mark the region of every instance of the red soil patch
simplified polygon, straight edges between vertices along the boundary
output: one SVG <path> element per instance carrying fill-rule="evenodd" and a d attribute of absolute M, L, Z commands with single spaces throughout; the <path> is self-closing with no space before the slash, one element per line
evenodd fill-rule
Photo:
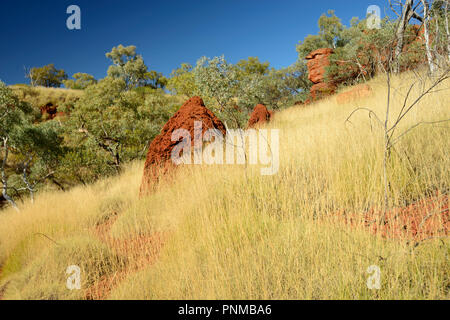
<path fill-rule="evenodd" d="M 106 300 L 109 295 L 114 287 L 115 287 L 126 277 L 125 273 L 117 273 L 111 276 L 103 276 L 97 283 L 90 287 L 86 290 L 85 295 L 86 300 Z"/>
<path fill-rule="evenodd" d="M 345 223 L 353 226 L 362 225 L 369 231 L 374 234 L 378 234 L 385 238 L 396 239 L 403 239 L 413 241 L 422 241 L 428 239 L 446 237 L 449 235 L 450 226 L 449 203 L 448 195 L 438 195 L 421 200 L 404 207 L 396 208 L 389 211 L 385 214 L 378 210 L 373 209 L 363 215 L 358 215 L 354 214 L 348 215 L 341 214 L 340 216 L 344 219 Z M 384 224 L 379 222 L 384 215 Z"/>
<path fill-rule="evenodd" d="M 349 91 L 341 93 L 336 96 L 336 100 L 338 104 L 344 104 L 353 101 L 357 99 L 368 97 L 372 95 L 372 90 L 370 86 L 368 85 L 361 85 L 355 87 Z"/>
<path fill-rule="evenodd" d="M 120 270 L 116 273 L 104 276 L 93 285 L 86 290 L 85 294 L 86 300 L 104 300 L 109 296 L 113 288 L 117 287 L 130 273 L 136 272 L 155 263 L 164 244 L 165 243 L 166 235 L 162 233 L 156 233 L 151 236 L 139 236 L 127 239 L 116 239 L 108 236 L 104 238 L 107 245 L 113 249 L 118 254 L 127 258 L 127 264 L 126 269 Z"/>
<path fill-rule="evenodd" d="M 102 242 L 106 244 L 118 254 L 127 258 L 126 270 L 120 270 L 116 273 L 104 276 L 93 285 L 86 290 L 85 294 L 86 300 L 102 300 L 107 298 L 114 287 L 115 287 L 130 274 L 155 263 L 168 235 L 165 233 L 155 233 L 150 236 L 140 236 L 124 239 L 113 238 L 110 234 L 110 230 L 112 226 L 117 219 L 117 214 L 115 214 L 105 222 L 96 226 L 94 233 Z"/>
<path fill-rule="evenodd" d="M 273 112 L 272 111 L 268 111 L 266 107 L 262 104 L 258 104 L 254 109 L 250 116 L 250 118 L 248 124 L 248 128 L 252 128 L 265 123 L 269 122 L 273 114 Z"/>
<path fill-rule="evenodd" d="M 172 161 L 170 161 L 172 150 L 178 144 L 183 142 L 181 138 L 176 141 L 172 141 L 172 133 L 178 129 L 186 129 L 190 134 L 192 147 L 194 144 L 194 139 L 199 137 L 194 137 L 194 121 L 202 121 L 202 136 L 208 129 L 218 129 L 224 136 L 226 133 L 226 129 L 222 122 L 209 110 L 205 106 L 201 97 L 194 97 L 185 102 L 170 120 L 166 123 L 161 132 L 151 143 L 148 151 L 140 191 L 141 195 L 148 193 L 159 177 L 161 173 L 166 173 L 172 165 Z"/>

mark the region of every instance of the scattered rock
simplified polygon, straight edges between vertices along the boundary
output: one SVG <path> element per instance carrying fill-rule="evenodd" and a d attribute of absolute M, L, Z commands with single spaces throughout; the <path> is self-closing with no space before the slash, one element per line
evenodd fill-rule
<path fill-rule="evenodd" d="M 258 104 L 254 109 L 250 116 L 250 118 L 248 124 L 248 128 L 252 128 L 270 121 L 271 117 L 273 113 L 267 110 L 267 109 L 264 105 L 260 104 Z"/>
<path fill-rule="evenodd" d="M 186 129 L 190 134 L 192 147 L 194 144 L 194 121 L 202 121 L 202 136 L 208 129 L 218 129 L 224 136 L 226 133 L 226 129 L 223 123 L 209 110 L 205 106 L 203 100 L 199 97 L 193 97 L 184 103 L 171 119 L 166 123 L 161 132 L 150 144 L 146 159 L 140 192 L 143 195 L 149 192 L 154 184 L 158 181 L 160 174 L 166 173 L 172 165 L 171 154 L 174 147 L 182 141 L 181 137 L 178 141 L 172 141 L 172 133 L 178 129 Z"/>
<path fill-rule="evenodd" d="M 343 104 L 359 99 L 371 96 L 372 94 L 372 90 L 370 86 L 366 84 L 364 85 L 360 85 L 353 88 L 349 91 L 341 93 L 336 96 L 336 100 L 338 104 Z"/>

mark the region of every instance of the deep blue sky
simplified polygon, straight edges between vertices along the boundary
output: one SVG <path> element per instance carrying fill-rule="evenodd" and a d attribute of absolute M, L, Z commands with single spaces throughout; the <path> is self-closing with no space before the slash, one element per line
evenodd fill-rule
<path fill-rule="evenodd" d="M 318 31 L 317 21 L 320 15 L 332 8 L 347 26 L 353 16 L 365 18 L 367 6 L 374 4 L 381 6 L 383 18 L 387 9 L 387 0 L 227 0 L 174 0 L 170 1 L 136 0 L 36 0 L 32 1 L 10 0 L 0 0 L 0 79 L 8 84 L 25 83 L 23 67 L 42 66 L 51 63 L 66 70 L 70 77 L 75 72 L 91 73 L 97 78 L 105 77 L 109 61 L 104 54 L 118 44 L 135 45 L 149 67 L 168 75 L 183 62 L 194 64 L 200 56 L 212 57 L 223 54 L 232 63 L 250 56 L 258 56 L 261 61 L 269 61 L 273 67 L 280 68 L 292 64 L 297 58 L 295 47 L 299 40 Z M 82 29 L 78 31 L 66 29 L 66 8 L 72 4 L 80 5 Z"/>

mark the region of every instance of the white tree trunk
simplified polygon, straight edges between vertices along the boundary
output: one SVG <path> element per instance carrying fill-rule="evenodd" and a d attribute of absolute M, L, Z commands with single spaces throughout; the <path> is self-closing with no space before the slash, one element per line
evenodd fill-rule
<path fill-rule="evenodd" d="M 447 48 L 448 60 L 450 64 L 450 39 L 449 22 L 448 16 L 449 12 L 448 13 L 449 4 L 450 0 L 446 0 L 445 11 L 445 24 L 447 39 Z"/>
<path fill-rule="evenodd" d="M 20 211 L 19 210 L 16 204 L 12 198 L 8 195 L 8 181 L 7 179 L 5 169 L 6 171 L 6 164 L 8 157 L 9 150 L 8 149 L 8 138 L 3 138 L 3 146 L 5 150 L 4 152 L 5 152 L 1 167 L 0 168 L 1 173 L 2 191 L 3 198 L 14 208 L 18 211 Z"/>
<path fill-rule="evenodd" d="M 429 5 L 427 0 L 421 0 L 424 8 L 424 24 L 423 22 L 424 30 L 425 44 L 427 60 L 428 61 L 429 69 L 432 75 L 436 70 L 436 66 L 431 49 L 430 41 L 429 28 L 429 21 L 430 17 L 429 10 Z"/>

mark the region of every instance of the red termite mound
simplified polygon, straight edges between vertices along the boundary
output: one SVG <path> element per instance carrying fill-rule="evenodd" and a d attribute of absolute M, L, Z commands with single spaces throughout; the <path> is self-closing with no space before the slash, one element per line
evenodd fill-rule
<path fill-rule="evenodd" d="M 184 103 L 171 119 L 166 123 L 161 132 L 151 143 L 148 151 L 140 190 L 141 196 L 147 193 L 152 189 L 152 185 L 157 181 L 159 172 L 166 172 L 172 163 L 171 158 L 172 151 L 176 145 L 180 143 L 183 139 L 172 141 L 172 133 L 178 129 L 185 129 L 190 133 L 191 141 L 193 147 L 195 138 L 202 138 L 194 136 L 194 122 L 199 120 L 202 124 L 202 136 L 208 129 L 218 129 L 224 136 L 226 133 L 226 129 L 223 123 L 209 110 L 205 106 L 203 100 L 199 97 L 193 97 Z"/>
<path fill-rule="evenodd" d="M 252 128 L 261 124 L 263 124 L 270 121 L 270 120 L 273 115 L 273 111 L 268 111 L 266 107 L 262 104 L 258 104 L 254 109 L 250 116 L 250 118 L 248 124 L 248 128 Z"/>

